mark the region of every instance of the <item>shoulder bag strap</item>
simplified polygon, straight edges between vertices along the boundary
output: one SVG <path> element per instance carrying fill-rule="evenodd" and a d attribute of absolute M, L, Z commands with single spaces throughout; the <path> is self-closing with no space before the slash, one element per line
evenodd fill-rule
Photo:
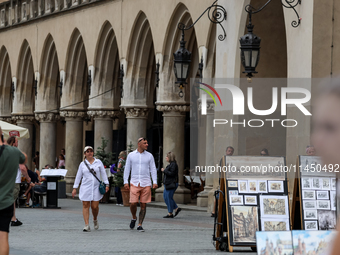
<path fill-rule="evenodd" d="M 93 169 L 92 172 L 85 160 L 84 161 L 84 162 L 87 167 L 94 177 L 101 183 L 101 182 L 98 178 L 93 172 Z"/>

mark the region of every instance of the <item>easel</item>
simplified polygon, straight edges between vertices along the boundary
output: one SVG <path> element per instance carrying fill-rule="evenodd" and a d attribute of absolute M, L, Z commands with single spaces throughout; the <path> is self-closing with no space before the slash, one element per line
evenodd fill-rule
<path fill-rule="evenodd" d="M 299 157 L 297 157 L 296 162 L 296 169 L 297 173 L 295 173 L 294 184 L 293 192 L 293 196 L 291 210 L 291 229 L 301 229 L 302 231 L 303 227 L 302 210 L 302 201 L 301 196 L 300 198 L 301 193 L 300 170 L 299 166 L 300 162 L 299 161 Z M 297 227 L 295 223 L 295 216 L 296 208 L 299 207 L 300 209 L 300 221 L 301 225 L 300 228 Z M 295 204 L 298 203 L 298 205 Z"/>
<path fill-rule="evenodd" d="M 225 190 L 226 181 L 225 176 L 223 176 L 220 181 L 220 190 L 224 192 L 225 192 L 226 188 Z M 222 208 L 224 200 L 224 197 L 220 194 L 218 201 L 218 208 Z M 222 226 L 220 225 L 217 226 L 216 234 L 216 238 L 221 237 L 220 235 Z M 218 217 L 217 215 L 218 222 L 222 222 L 222 210 L 218 210 Z M 216 242 L 216 250 L 219 250 L 220 246 L 219 248 L 220 243 L 218 242 Z"/>

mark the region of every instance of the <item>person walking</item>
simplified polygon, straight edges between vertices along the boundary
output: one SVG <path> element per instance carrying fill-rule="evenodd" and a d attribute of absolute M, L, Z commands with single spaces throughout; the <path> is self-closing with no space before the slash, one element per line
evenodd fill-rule
<path fill-rule="evenodd" d="M 27 156 L 14 146 L 9 146 L 4 144 L 4 140 L 1 127 L 0 128 L 0 137 L 1 135 L 0 144 L 0 255 L 9 255 L 9 249 L 8 236 L 10 223 L 13 215 L 13 204 L 14 202 L 13 195 L 15 184 L 16 177 L 18 172 L 19 164 L 24 164 L 27 160 Z"/>
<path fill-rule="evenodd" d="M 117 172 L 121 172 L 120 171 L 124 172 L 125 163 L 124 165 L 123 162 L 126 161 L 126 151 L 120 151 L 118 159 L 119 157 L 118 163 Z M 123 202 L 122 195 L 120 188 L 121 187 L 115 187 L 115 192 L 117 195 L 117 205 L 123 206 Z"/>
<path fill-rule="evenodd" d="M 11 220 L 11 226 L 20 226 L 23 224 L 16 216 L 16 206 L 15 202 L 17 199 L 19 195 L 20 190 L 21 178 L 22 173 L 23 175 L 26 179 L 28 183 L 32 183 L 29 185 L 33 185 L 26 169 L 25 165 L 23 164 L 24 165 L 19 165 L 15 182 L 15 186 L 13 194 L 14 201 L 14 205 L 13 216 Z M 7 139 L 7 144 L 10 146 L 18 147 L 18 140 L 16 136 L 12 136 Z"/>
<path fill-rule="evenodd" d="M 178 167 L 177 163 L 175 159 L 175 154 L 172 152 L 168 152 L 166 157 L 166 161 L 170 163 L 165 169 L 163 167 L 161 170 L 164 174 L 164 188 L 163 197 L 168 209 L 168 214 L 162 218 L 172 218 L 176 217 L 181 210 L 177 205 L 173 198 L 175 192 L 178 187 Z M 173 215 L 173 210 L 175 210 L 175 215 Z"/>
<path fill-rule="evenodd" d="M 146 138 L 139 138 L 137 142 L 138 148 L 134 151 L 128 154 L 125 167 L 124 174 L 124 185 L 125 189 L 130 190 L 130 210 L 132 215 L 132 219 L 130 223 L 130 229 L 134 229 L 137 219 L 136 215 L 137 209 L 137 204 L 140 199 L 140 204 L 139 223 L 137 229 L 140 232 L 144 232 L 142 225 L 145 217 L 146 211 L 146 204 L 151 202 L 151 182 L 150 173 L 152 177 L 153 187 L 155 190 L 158 187 L 157 182 L 157 173 L 154 159 L 152 154 L 146 151 L 148 146 Z M 131 186 L 129 188 L 128 179 L 131 172 L 131 178 L 130 182 Z"/>
<path fill-rule="evenodd" d="M 84 161 L 80 163 L 74 184 L 72 194 L 73 199 L 77 193 L 77 189 L 81 180 L 82 182 L 79 192 L 79 198 L 83 204 L 83 215 L 85 223 L 85 227 L 83 229 L 84 232 L 90 232 L 89 219 L 89 209 L 91 206 L 93 216 L 94 228 L 95 230 L 99 229 L 98 219 L 97 219 L 99 211 L 99 200 L 101 200 L 103 196 L 99 190 L 99 182 L 96 178 L 103 180 L 106 185 L 106 193 L 109 189 L 109 182 L 102 162 L 94 157 L 93 147 L 87 145 L 84 149 Z"/>

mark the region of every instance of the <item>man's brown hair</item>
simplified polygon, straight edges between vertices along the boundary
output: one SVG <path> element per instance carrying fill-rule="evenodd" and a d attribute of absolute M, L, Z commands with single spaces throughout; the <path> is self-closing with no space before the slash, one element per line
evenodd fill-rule
<path fill-rule="evenodd" d="M 14 144 L 16 140 L 16 136 L 12 136 L 7 139 L 7 144 L 11 146 L 13 146 L 13 144 Z"/>

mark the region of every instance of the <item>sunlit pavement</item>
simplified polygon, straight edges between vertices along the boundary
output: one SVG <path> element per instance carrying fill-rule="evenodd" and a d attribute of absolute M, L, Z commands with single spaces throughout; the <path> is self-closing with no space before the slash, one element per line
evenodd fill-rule
<path fill-rule="evenodd" d="M 213 220 L 206 211 L 182 210 L 176 218 L 163 219 L 167 212 L 164 208 L 148 207 L 146 216 L 143 226 L 146 232 L 140 233 L 135 229 L 130 231 L 129 226 L 131 217 L 129 208 L 118 206 L 114 204 L 100 204 L 99 221 L 99 230 L 95 231 L 93 227 L 92 215 L 90 221 L 91 232 L 83 232 L 84 223 L 82 215 L 82 203 L 77 199 L 59 199 L 60 209 L 17 208 L 17 216 L 24 224 L 19 227 L 12 227 L 9 234 L 10 254 L 14 255 L 73 254 L 137 254 L 141 253 L 154 254 L 169 254 L 173 253 L 190 254 L 227 254 L 224 252 L 216 251 L 212 243 L 213 225 Z M 251 254 L 250 248 L 237 249 L 233 254 Z"/>

